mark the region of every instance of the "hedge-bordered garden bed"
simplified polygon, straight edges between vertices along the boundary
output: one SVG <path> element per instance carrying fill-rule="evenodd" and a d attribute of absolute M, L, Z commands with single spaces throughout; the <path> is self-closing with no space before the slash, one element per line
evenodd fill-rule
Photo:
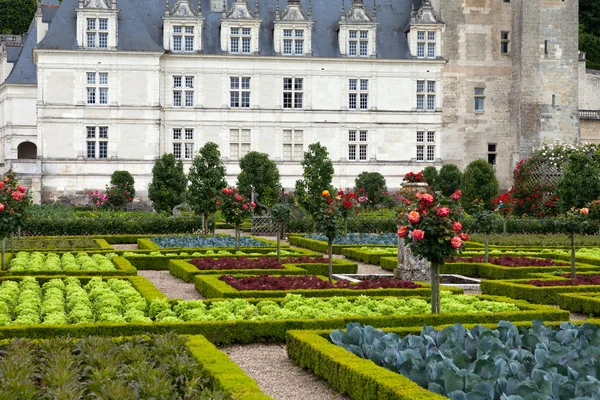
<path fill-rule="evenodd" d="M 315 240 L 300 236 L 290 236 L 289 239 L 290 244 L 293 245 L 309 249 L 310 250 L 319 252 L 324 253 L 328 253 L 328 246 L 327 242 Z M 398 247 L 395 245 L 389 245 L 389 246 L 378 244 L 356 244 L 352 245 L 348 244 L 332 244 L 332 250 L 333 254 L 342 254 L 342 250 L 348 248 L 375 247 Z"/>
<path fill-rule="evenodd" d="M 73 271 L 67 271 L 63 270 L 57 271 L 41 271 L 37 272 L 27 271 L 4 271 L 4 275 L 11 276 L 30 276 L 35 277 L 42 276 L 46 277 L 53 276 L 91 277 L 111 277 L 137 275 L 137 270 L 125 257 L 113 257 L 111 260 L 116 270 L 112 271 L 81 270 Z M 12 260 L 12 253 L 10 256 Z"/>
<path fill-rule="evenodd" d="M 491 295 L 498 295 L 507 296 L 514 299 L 520 299 L 539 304 L 558 304 L 560 294 L 569 293 L 600 292 L 600 285 L 561 286 L 550 286 L 540 287 L 530 284 L 526 284 L 532 279 L 521 279 L 517 280 L 481 281 L 481 289 L 483 293 Z M 559 276 L 540 280 L 545 281 L 566 280 L 568 279 Z"/>
<path fill-rule="evenodd" d="M 394 246 L 392 247 L 378 246 L 382 248 L 394 249 L 396 254 L 392 254 L 387 252 L 369 252 L 363 251 L 362 246 L 358 248 L 354 247 L 347 247 L 342 249 L 341 252 L 346 258 L 357 260 L 366 263 L 370 264 L 379 265 L 381 257 L 390 257 L 397 256 L 397 248 Z"/>

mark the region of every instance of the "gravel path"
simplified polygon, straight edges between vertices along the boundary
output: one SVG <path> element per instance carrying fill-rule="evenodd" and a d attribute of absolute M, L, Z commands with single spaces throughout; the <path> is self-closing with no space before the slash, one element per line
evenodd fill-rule
<path fill-rule="evenodd" d="M 110 245 L 112 246 L 114 250 L 127 250 L 125 251 L 134 250 L 138 250 L 138 245 L 136 244 L 113 244 L 115 245 Z"/>
<path fill-rule="evenodd" d="M 204 299 L 197 291 L 193 283 L 187 283 L 171 275 L 169 271 L 138 270 L 138 275 L 142 276 L 150 281 L 164 294 L 171 299 L 192 300 Z"/>
<path fill-rule="evenodd" d="M 231 346 L 221 349 L 243 370 L 258 383 L 259 387 L 267 394 L 278 400 L 350 400 L 346 396 L 335 393 L 328 383 L 310 372 L 295 365 L 287 356 L 286 346 L 277 344 L 253 344 L 244 346 Z"/>

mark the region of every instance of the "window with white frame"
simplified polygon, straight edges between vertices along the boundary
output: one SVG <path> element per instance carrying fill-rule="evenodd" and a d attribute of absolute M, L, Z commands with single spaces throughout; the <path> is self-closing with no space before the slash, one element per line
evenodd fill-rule
<path fill-rule="evenodd" d="M 108 104 L 108 73 L 96 72 L 86 72 L 86 104 L 97 104 L 104 105 Z"/>
<path fill-rule="evenodd" d="M 230 159 L 235 160 L 241 159 L 243 157 L 249 152 L 251 151 L 251 129 L 230 129 Z"/>
<path fill-rule="evenodd" d="M 285 129 L 283 132 L 283 159 L 286 161 L 295 161 L 303 159 L 303 130 Z"/>
<path fill-rule="evenodd" d="M 304 29 L 283 29 L 283 55 L 304 55 Z"/>
<path fill-rule="evenodd" d="M 416 161 L 422 161 L 431 162 L 435 161 L 436 134 L 434 131 L 418 131 L 416 135 Z"/>
<path fill-rule="evenodd" d="M 368 35 L 368 31 L 364 30 L 350 30 L 349 32 L 348 51 L 348 55 L 352 57 L 368 57 L 368 42 L 369 44 Z"/>
<path fill-rule="evenodd" d="M 173 75 L 173 107 L 194 107 L 194 76 Z"/>
<path fill-rule="evenodd" d="M 86 126 L 86 143 L 87 159 L 108 159 L 108 127 L 104 126 Z"/>
<path fill-rule="evenodd" d="M 230 77 L 230 107 L 235 108 L 250 108 L 250 77 Z"/>
<path fill-rule="evenodd" d="M 229 53 L 251 54 L 251 28 L 232 27 L 230 30 L 230 44 Z"/>
<path fill-rule="evenodd" d="M 194 52 L 194 38 L 195 40 L 194 28 L 193 26 L 173 26 L 173 52 Z"/>
<path fill-rule="evenodd" d="M 364 130 L 350 130 L 348 137 L 348 160 L 353 161 L 366 161 L 367 159 L 368 140 L 367 139 L 368 131 Z"/>
<path fill-rule="evenodd" d="M 173 128 L 173 133 L 172 144 L 173 152 L 174 156 L 178 159 L 183 159 L 188 160 L 193 159 L 194 151 L 194 128 Z"/>
<path fill-rule="evenodd" d="M 368 110 L 368 99 L 369 79 L 349 79 L 349 97 L 348 108 L 354 110 L 358 109 L 363 110 Z"/>
<path fill-rule="evenodd" d="M 433 81 L 417 80 L 416 101 L 416 109 L 419 110 L 435 111 L 436 107 L 436 83 L 437 82 Z"/>
<path fill-rule="evenodd" d="M 430 31 L 417 31 L 417 58 L 425 58 L 436 59 L 436 32 Z"/>
<path fill-rule="evenodd" d="M 104 18 L 86 18 L 86 48 L 93 48 L 104 49 L 108 48 L 108 19 Z"/>
<path fill-rule="evenodd" d="M 283 78 L 283 108 L 288 109 L 299 109 L 303 108 L 303 78 Z"/>

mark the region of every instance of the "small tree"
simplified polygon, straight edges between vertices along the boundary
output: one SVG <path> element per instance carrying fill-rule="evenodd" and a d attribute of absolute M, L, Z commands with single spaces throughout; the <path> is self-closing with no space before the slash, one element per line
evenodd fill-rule
<path fill-rule="evenodd" d="M 382 197 L 381 193 L 387 190 L 386 181 L 383 175 L 377 172 L 367 172 L 365 171 L 358 175 L 358 176 L 355 180 L 355 192 L 359 192 L 360 189 L 364 189 L 364 194 L 362 191 L 360 195 L 366 195 L 369 200 L 371 205 L 375 206 L 382 201 Z"/>
<path fill-rule="evenodd" d="M 449 196 L 453 194 L 456 190 L 461 188 L 462 174 L 460 170 L 456 165 L 452 164 L 443 165 L 439 172 L 438 176 L 436 180 L 435 191 L 441 191 L 443 196 Z"/>
<path fill-rule="evenodd" d="M 590 210 L 588 208 L 576 209 L 574 208 L 555 218 L 554 221 L 558 231 L 563 231 L 570 237 L 571 257 L 571 261 L 570 266 L 571 270 L 570 275 L 571 279 L 576 279 L 576 269 L 575 265 L 576 261 L 575 238 L 575 234 L 580 234 L 588 224 L 588 218 Z"/>
<path fill-rule="evenodd" d="M 559 208 L 563 213 L 574 207 L 577 208 L 585 207 L 592 201 L 600 198 L 600 170 L 596 161 L 588 155 L 580 152 L 576 152 L 569 155 L 568 161 L 563 170 L 563 175 L 559 180 L 557 186 L 558 186 Z"/>
<path fill-rule="evenodd" d="M 181 160 L 177 160 L 173 154 L 163 154 L 155 163 L 152 170 L 152 181 L 148 189 L 148 198 L 152 201 L 153 207 L 157 212 L 166 212 L 170 213 L 174 207 L 184 202 L 187 185 L 187 180 L 183 168 L 183 164 Z"/>
<path fill-rule="evenodd" d="M 313 218 L 316 224 L 316 231 L 327 237 L 328 241 L 329 273 L 329 282 L 332 283 L 333 268 L 332 263 L 332 248 L 333 242 L 338 235 L 339 231 L 339 221 L 342 216 L 341 213 L 342 196 L 338 196 L 332 197 L 329 190 L 322 190 L 320 197 L 313 199 L 318 208 L 313 215 Z"/>
<path fill-rule="evenodd" d="M 493 166 L 483 159 L 479 159 L 472 162 L 466 167 L 461 184 L 463 199 L 463 204 L 468 213 L 473 211 L 473 202 L 478 199 L 484 202 L 486 208 L 493 209 L 492 201 L 499 195 L 499 187 Z"/>
<path fill-rule="evenodd" d="M 227 223 L 235 225 L 235 235 L 236 245 L 235 250 L 237 253 L 240 249 L 240 226 L 244 219 L 250 216 L 253 208 L 255 207 L 255 203 L 249 203 L 248 199 L 244 197 L 234 188 L 223 188 L 216 203 L 219 207 Z"/>
<path fill-rule="evenodd" d="M 271 209 L 271 217 L 273 221 L 278 225 L 277 244 L 277 259 L 279 264 L 281 261 L 281 254 L 280 245 L 281 239 L 283 235 L 283 230 L 286 223 L 290 220 L 291 216 L 291 210 L 287 204 L 283 203 L 279 203 L 274 205 Z"/>
<path fill-rule="evenodd" d="M 434 189 L 435 190 L 437 190 L 437 186 L 438 172 L 437 168 L 436 168 L 432 166 L 427 166 L 427 167 L 423 169 L 423 176 L 428 185 Z"/>
<path fill-rule="evenodd" d="M 198 152 L 194 158 L 188 176 L 189 186 L 188 184 L 187 201 L 195 213 L 203 216 L 204 225 L 203 230 L 206 235 L 208 232 L 208 217 L 217 211 L 217 205 L 215 200 L 227 185 L 225 178 L 225 168 L 221 160 L 221 156 L 217 144 L 208 141 Z"/>
<path fill-rule="evenodd" d="M 8 171 L 6 175 L 0 181 L 0 223 L 1 257 L 1 268 L 4 269 L 5 265 L 5 258 L 6 238 L 11 235 L 22 226 L 24 215 L 31 202 L 28 191 L 25 187 L 18 185 L 15 175 L 12 171 Z"/>
<path fill-rule="evenodd" d="M 303 179 L 296 181 L 295 189 L 295 193 L 298 204 L 312 215 L 315 216 L 321 206 L 314 200 L 319 197 L 324 189 L 330 190 L 334 171 L 333 164 L 330 158 L 326 147 L 317 142 L 309 145 L 309 151 L 304 153 L 304 157 L 301 163 L 303 170 Z"/>
<path fill-rule="evenodd" d="M 123 209 L 125 205 L 133 201 L 135 194 L 135 181 L 131 174 L 127 171 L 122 171 L 116 170 L 111 176 L 110 185 L 106 185 L 106 190 L 107 202 L 104 204 L 112 209 Z"/>
<path fill-rule="evenodd" d="M 497 217 L 495 212 L 486 208 L 483 201 L 476 199 L 471 207 L 473 211 L 472 215 L 474 219 L 472 230 L 475 232 L 481 233 L 485 235 L 485 243 L 484 262 L 488 264 L 489 258 L 489 236 L 497 230 Z"/>
<path fill-rule="evenodd" d="M 276 163 L 271 160 L 267 154 L 253 151 L 246 154 L 240 161 L 241 173 L 238 175 L 237 186 L 240 193 L 250 199 L 253 187 L 261 203 L 270 206 L 276 203 L 279 199 L 279 193 L 281 189 L 280 176 Z"/>

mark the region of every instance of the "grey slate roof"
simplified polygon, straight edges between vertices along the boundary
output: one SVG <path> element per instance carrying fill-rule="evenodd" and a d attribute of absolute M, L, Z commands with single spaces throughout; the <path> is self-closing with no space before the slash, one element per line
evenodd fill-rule
<path fill-rule="evenodd" d="M 22 46 L 8 46 L 7 49 L 7 62 L 11 63 L 15 63 L 18 59 L 22 49 Z"/>
<path fill-rule="evenodd" d="M 10 84 L 24 84 L 37 85 L 37 74 L 36 67 L 33 62 L 33 48 L 35 47 L 37 40 L 37 27 L 34 19 L 30 26 L 19 57 L 12 70 L 9 76 L 6 78 L 5 83 Z"/>

